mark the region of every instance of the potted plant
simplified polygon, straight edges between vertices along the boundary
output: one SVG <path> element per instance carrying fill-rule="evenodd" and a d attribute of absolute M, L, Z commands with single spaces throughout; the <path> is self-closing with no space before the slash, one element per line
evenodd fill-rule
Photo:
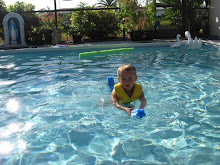
<path fill-rule="evenodd" d="M 78 26 L 74 25 L 70 22 L 65 22 L 64 25 L 64 29 L 62 30 L 70 36 L 72 36 L 73 41 L 75 44 L 82 43 L 83 39 L 82 41 L 82 35 L 80 31 L 80 28 Z"/>
<path fill-rule="evenodd" d="M 151 1 L 147 0 L 146 1 L 146 5 L 145 7 L 141 7 L 141 5 L 137 2 L 139 1 L 133 0 L 129 1 L 125 0 L 121 0 L 120 3 L 121 12 L 120 10 L 120 16 L 123 21 L 123 28 L 127 30 L 129 35 L 130 35 L 131 40 L 152 40 L 153 38 L 153 27 L 155 20 L 156 11 L 155 7 L 155 3 L 148 3 Z"/>
<path fill-rule="evenodd" d="M 71 31 L 72 32 L 70 32 L 73 38 L 73 42 L 76 44 L 82 43 L 83 42 L 83 38 L 81 37 L 83 37 L 81 33 L 80 28 L 77 26 L 72 26 Z"/>

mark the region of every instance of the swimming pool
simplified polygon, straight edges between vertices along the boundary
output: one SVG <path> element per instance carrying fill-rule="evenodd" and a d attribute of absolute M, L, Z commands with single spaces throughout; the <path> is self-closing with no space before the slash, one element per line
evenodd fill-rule
<path fill-rule="evenodd" d="M 218 46 L 204 45 L 200 50 L 187 50 L 183 47 L 179 49 L 172 49 L 168 46 L 142 47 L 137 47 L 131 52 L 123 52 L 81 60 L 79 60 L 78 53 L 91 50 L 75 49 L 59 49 L 39 51 L 3 51 L 0 55 L 0 128 L 0 164 L 9 165 L 65 164 L 70 165 L 82 164 L 89 165 L 107 165 L 126 164 L 132 165 L 155 164 L 185 164 L 191 165 L 200 164 L 218 164 L 220 160 L 220 141 L 219 98 L 219 71 L 220 67 L 219 62 L 220 52 Z M 111 103 L 109 90 L 107 86 L 107 76 L 114 76 L 116 81 L 117 68 L 124 63 L 131 63 L 137 68 L 138 82 L 142 84 L 148 105 L 145 109 L 147 116 L 141 119 L 136 119 L 115 108 Z"/>

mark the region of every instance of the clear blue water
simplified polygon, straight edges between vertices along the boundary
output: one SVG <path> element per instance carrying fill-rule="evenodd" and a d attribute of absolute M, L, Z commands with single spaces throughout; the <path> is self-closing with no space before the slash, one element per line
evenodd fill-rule
<path fill-rule="evenodd" d="M 22 53 L 7 53 L 1 52 L 0 59 L 0 164 L 7 165 L 74 165 L 78 164 L 89 165 L 114 165 L 118 164 L 135 165 L 156 164 L 160 165 L 171 164 L 187 165 L 204 164 L 215 165 L 220 162 L 220 111 L 219 106 L 220 80 L 220 50 L 216 47 L 204 45 L 200 50 L 172 49 L 168 47 L 135 48 L 135 52 L 127 52 L 96 57 L 79 61 L 78 54 L 84 50 L 62 50 Z M 148 104 L 145 110 L 147 116 L 141 119 L 136 119 L 115 108 L 111 103 L 109 90 L 107 86 L 107 77 L 112 76 L 116 77 L 117 68 L 124 63 L 131 63 L 137 68 L 138 82 L 142 84 Z"/>

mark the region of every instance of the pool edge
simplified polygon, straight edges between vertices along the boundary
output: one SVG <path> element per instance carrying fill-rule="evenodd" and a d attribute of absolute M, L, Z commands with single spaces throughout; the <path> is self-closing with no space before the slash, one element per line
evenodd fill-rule
<path fill-rule="evenodd" d="M 64 47 L 48 46 L 35 48 L 29 47 L 31 48 L 14 49 L 4 50 L 0 50 L 0 55 L 3 54 L 7 54 L 12 52 L 14 53 L 33 52 L 49 51 L 60 50 L 74 50 L 89 49 L 104 48 L 108 49 L 113 48 L 117 48 L 142 47 L 147 47 L 166 46 L 170 46 L 176 40 L 155 40 L 151 42 L 150 41 L 146 42 L 125 41 L 121 41 L 103 42 L 89 43 L 85 43 L 68 47 Z M 202 40 L 204 44 L 213 45 L 219 47 L 220 47 L 220 42 L 211 40 Z M 186 40 L 182 40 L 182 44 L 186 44 Z"/>

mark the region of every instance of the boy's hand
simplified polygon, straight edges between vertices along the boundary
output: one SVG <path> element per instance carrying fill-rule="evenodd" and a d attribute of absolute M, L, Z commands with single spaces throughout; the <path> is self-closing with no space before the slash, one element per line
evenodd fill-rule
<path fill-rule="evenodd" d="M 126 108 L 125 110 L 128 115 L 131 116 L 131 111 L 135 109 L 132 108 Z"/>

